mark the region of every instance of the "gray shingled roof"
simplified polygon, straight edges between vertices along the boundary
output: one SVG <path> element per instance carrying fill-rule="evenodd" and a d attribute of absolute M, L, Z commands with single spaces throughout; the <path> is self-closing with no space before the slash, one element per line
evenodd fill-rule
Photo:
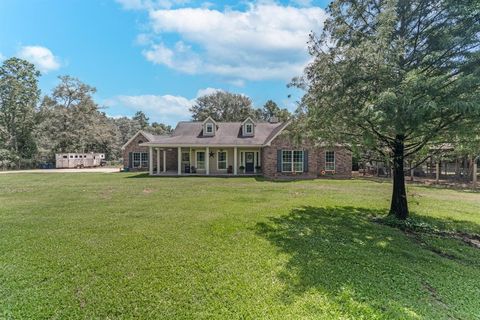
<path fill-rule="evenodd" d="M 147 146 L 152 145 L 175 146 L 181 145 L 196 146 L 260 146 L 265 144 L 277 134 L 286 127 L 287 123 L 275 123 L 259 122 L 255 124 L 255 135 L 252 137 L 243 137 L 241 133 L 242 122 L 217 122 L 217 129 L 214 136 L 203 136 L 203 122 L 179 122 L 174 131 L 170 136 L 157 136 L 153 135 L 148 143 L 141 144 Z"/>
<path fill-rule="evenodd" d="M 154 140 L 156 136 L 153 134 L 145 131 L 141 131 L 141 134 L 150 141 L 153 141 Z"/>

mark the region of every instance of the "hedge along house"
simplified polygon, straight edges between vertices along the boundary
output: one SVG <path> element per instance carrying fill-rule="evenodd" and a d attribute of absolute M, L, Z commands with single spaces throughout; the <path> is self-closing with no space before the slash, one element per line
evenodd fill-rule
<path fill-rule="evenodd" d="M 269 178 L 314 178 L 324 175 L 343 177 L 350 177 L 352 170 L 352 157 L 350 152 L 340 145 L 333 147 L 319 146 L 307 141 L 298 144 L 294 143 L 287 133 L 289 122 L 257 122 L 250 118 L 242 122 L 216 122 L 211 117 L 202 122 L 179 122 L 171 135 L 159 136 L 140 131 L 123 146 L 124 167 L 131 171 L 149 171 L 149 175 L 162 176 L 205 175 L 226 176 L 249 175 L 262 175 Z"/>

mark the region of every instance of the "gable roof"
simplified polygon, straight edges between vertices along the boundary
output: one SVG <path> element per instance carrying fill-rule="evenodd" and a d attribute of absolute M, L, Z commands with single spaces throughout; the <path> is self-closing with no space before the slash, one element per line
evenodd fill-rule
<path fill-rule="evenodd" d="M 282 131 L 289 123 L 279 123 L 257 122 L 255 130 L 255 136 L 243 136 L 241 132 L 242 122 L 217 122 L 217 128 L 215 136 L 206 136 L 202 135 L 203 126 L 203 122 L 179 122 L 174 131 L 170 136 L 153 136 L 149 142 L 140 144 L 144 146 L 167 146 L 220 146 L 224 147 L 231 146 L 262 146 L 268 143 Z"/>
<path fill-rule="evenodd" d="M 204 120 L 203 123 L 204 124 L 208 122 L 213 122 L 211 123 L 217 124 L 217 122 L 210 116 Z"/>
<path fill-rule="evenodd" d="M 121 149 L 123 150 L 124 149 L 140 135 L 141 135 L 150 142 L 151 141 L 153 141 L 154 137 L 156 136 L 152 134 L 144 131 L 143 130 L 139 130 L 137 133 L 124 144 Z"/>
<path fill-rule="evenodd" d="M 252 122 L 250 123 L 256 124 L 256 123 L 250 116 L 246 118 L 241 124 L 243 125 L 247 122 Z"/>

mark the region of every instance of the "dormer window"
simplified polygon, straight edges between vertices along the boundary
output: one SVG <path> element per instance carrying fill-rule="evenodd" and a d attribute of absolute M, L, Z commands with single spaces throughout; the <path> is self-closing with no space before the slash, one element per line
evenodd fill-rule
<path fill-rule="evenodd" d="M 242 124 L 243 137 L 244 136 L 245 136 L 249 137 L 254 136 L 255 127 L 255 123 L 254 122 L 251 118 L 247 118 Z"/>
<path fill-rule="evenodd" d="M 245 130 L 246 134 L 253 134 L 253 124 L 249 123 L 248 122 L 245 126 Z"/>
<path fill-rule="evenodd" d="M 203 123 L 203 135 L 206 136 L 214 136 L 217 128 L 216 123 L 211 117 L 208 117 Z"/>
<path fill-rule="evenodd" d="M 206 133 L 209 134 L 213 134 L 214 129 L 213 124 L 214 123 L 207 123 L 206 126 Z"/>

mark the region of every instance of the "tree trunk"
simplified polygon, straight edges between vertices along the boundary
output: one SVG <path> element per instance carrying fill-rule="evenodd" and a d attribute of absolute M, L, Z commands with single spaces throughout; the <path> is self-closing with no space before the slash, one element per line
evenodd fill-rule
<path fill-rule="evenodd" d="M 395 143 L 393 150 L 393 188 L 390 212 L 391 215 L 395 215 L 397 219 L 405 220 L 409 214 L 406 192 L 405 184 L 404 165 L 404 135 L 397 135 Z"/>

